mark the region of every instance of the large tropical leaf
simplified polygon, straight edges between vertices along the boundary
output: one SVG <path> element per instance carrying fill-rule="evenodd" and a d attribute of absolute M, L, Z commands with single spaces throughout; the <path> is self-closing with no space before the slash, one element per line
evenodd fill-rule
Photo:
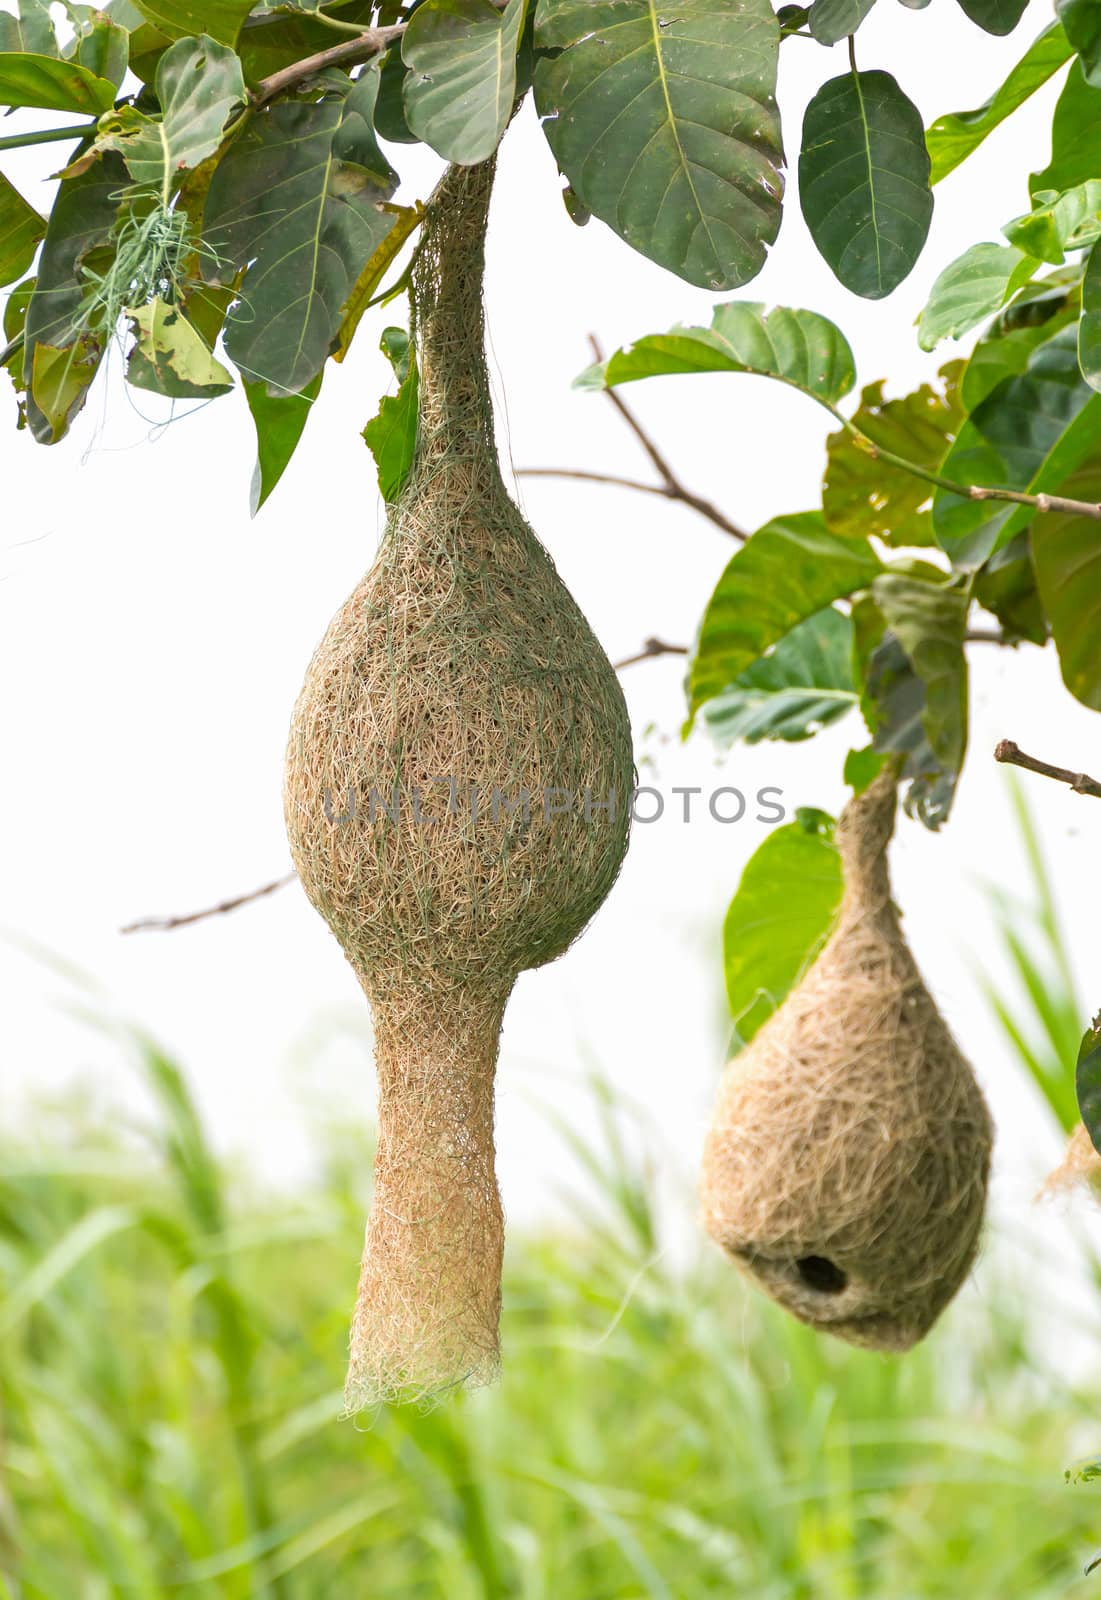
<path fill-rule="evenodd" d="M 1101 88 L 1095 87 L 1087 80 L 1080 60 L 1076 59 L 1072 65 L 1056 106 L 1052 122 L 1052 155 L 1048 166 L 1030 177 L 1030 192 L 1034 196 L 1043 191 L 1062 192 L 1099 176 L 1098 148 L 1101 143 Z"/>
<path fill-rule="evenodd" d="M 28 386 L 27 413 L 29 424 L 38 442 L 53 443 L 63 437 L 73 416 L 79 410 L 96 370 L 108 330 L 91 331 L 82 326 L 80 314 L 87 286 L 80 270 L 90 250 L 107 242 L 118 212 L 120 190 L 126 185 L 126 169 L 117 157 L 109 155 L 89 172 L 61 183 L 51 212 L 39 262 L 37 282 L 28 307 L 25 327 L 24 378 Z"/>
<path fill-rule="evenodd" d="M 969 600 L 964 592 L 895 573 L 886 573 L 872 583 L 872 595 L 894 637 L 898 640 L 927 691 L 922 723 L 931 748 L 945 774 L 958 774 L 963 764 L 967 738 L 967 671 L 964 643 Z"/>
<path fill-rule="evenodd" d="M 1041 646 L 1045 643 L 1049 634 L 1047 619 L 1039 597 L 1031 555 L 1030 533 L 1026 530 L 997 552 L 976 575 L 972 591 L 975 601 L 996 617 L 1004 633 L 1010 641 L 1025 640 Z"/>
<path fill-rule="evenodd" d="M 34 208 L 29 205 L 4 175 L 0 173 L 0 286 L 6 285 L 21 277 L 31 265 L 38 244 L 45 235 L 46 221 Z"/>
<path fill-rule="evenodd" d="M 928 483 L 870 453 L 848 430 L 842 429 L 827 439 L 827 466 L 823 484 L 823 512 L 830 531 L 852 538 L 878 537 L 895 546 L 923 546 L 935 543 L 931 519 L 931 493 Z M 878 446 L 934 471 L 939 467 L 964 419 L 956 388 L 960 364 L 954 363 L 942 370 L 942 387 L 925 384 L 909 395 L 889 401 L 883 399 L 883 380 L 863 388 L 861 404 L 851 420 Z"/>
<path fill-rule="evenodd" d="M 228 282 L 245 267 L 239 302 L 226 321 L 225 348 L 247 378 L 265 382 L 273 393 L 298 393 L 317 375 L 337 337 L 360 274 L 397 221 L 384 205 L 397 180 L 378 148 L 369 116 L 376 86 L 355 85 L 346 98 L 276 104 L 237 138 L 214 172 L 206 208 L 205 239 L 219 259 L 206 265 L 211 281 Z"/>
<path fill-rule="evenodd" d="M 8 52 L 0 53 L 0 105 L 13 108 L 32 107 L 87 114 L 97 116 L 113 106 L 117 91 L 113 83 L 101 78 L 75 62 L 63 61 L 47 55 Z"/>
<path fill-rule="evenodd" d="M 849 712 L 859 702 L 852 675 L 853 630 L 850 618 L 831 606 L 804 620 L 783 637 L 771 651 L 748 668 L 729 687 L 705 704 L 703 721 L 710 735 L 721 749 L 738 742 L 753 744 L 767 738 L 791 742 L 804 740 Z"/>
<path fill-rule="evenodd" d="M 795 821 L 773 830 L 747 863 L 725 919 L 723 933 L 725 979 L 729 1006 L 739 1038 L 746 1043 L 772 1014 L 822 948 L 839 907 L 843 888 L 841 859 L 833 841 L 833 820 L 818 810 L 800 810 Z"/>
<path fill-rule="evenodd" d="M 486 0 L 424 0 L 411 17 L 401 45 L 402 60 L 409 69 L 403 88 L 404 115 L 410 131 L 447 160 L 469 165 L 486 159 L 494 152 L 508 123 L 516 96 L 518 47 L 529 0 L 508 0 L 503 12 Z"/>
<path fill-rule="evenodd" d="M 165 206 L 187 171 L 194 169 L 218 149 L 229 114 L 245 100 L 246 92 L 240 63 L 234 51 L 207 37 L 179 39 L 160 56 L 154 83 L 161 114 L 152 118 L 130 104 L 101 118 L 93 147 L 80 161 L 111 150 L 121 155 L 136 185 L 159 193 Z"/>
<path fill-rule="evenodd" d="M 204 34 L 225 46 L 234 46 L 245 20 L 256 0 L 133 0 L 137 9 L 155 29 L 170 40 Z"/>
<path fill-rule="evenodd" d="M 1041 262 L 1008 245 L 980 243 L 972 246 L 943 270 L 936 279 L 919 320 L 919 342 L 923 350 L 931 350 L 945 338 L 958 338 L 996 312 L 1039 270 Z"/>
<path fill-rule="evenodd" d="M 711 328 L 676 326 L 667 334 L 645 336 L 582 373 L 574 383 L 578 388 L 599 389 L 654 376 L 710 372 L 738 372 L 775 378 L 831 405 L 848 393 L 855 380 L 854 356 L 845 338 L 835 324 L 814 312 L 776 308 L 767 314 L 759 303 L 731 302 L 714 308 Z"/>
<path fill-rule="evenodd" d="M 1093 389 L 1101 391 L 1101 241 L 1091 247 L 1082 286 L 1082 313 L 1079 325 L 1078 346 L 1079 363 L 1084 377 Z"/>
<path fill-rule="evenodd" d="M 1028 5 L 1028 0 L 959 0 L 959 4 L 967 16 L 987 32 L 996 35 L 1007 35 L 1016 27 Z"/>
<path fill-rule="evenodd" d="M 1101 709 L 1101 649 L 1097 648 L 1101 630 L 1101 524 L 1089 518 L 1054 512 L 1036 517 L 1031 529 L 1033 560 L 1040 594 L 1051 626 L 1065 685 L 1077 699 L 1095 711 Z M 1095 451 L 1091 460 L 1060 485 L 1060 492 L 1071 498 L 1101 502 L 1101 459 Z"/>
<path fill-rule="evenodd" d="M 689 0 L 665 13 L 655 0 L 538 0 L 535 41 L 542 52 L 534 76 L 536 105 L 555 159 L 582 203 L 638 251 L 701 287 L 718 291 L 745 284 L 759 272 L 780 225 L 783 157 L 775 92 L 780 27 L 768 0 Z"/>
<path fill-rule="evenodd" d="M 1052 24 L 1039 36 L 990 98 L 974 110 L 946 114 L 936 119 L 926 132 L 926 144 L 931 160 L 930 183 L 937 184 L 978 148 L 992 131 L 1034 94 L 1074 53 L 1060 25 Z"/>
<path fill-rule="evenodd" d="M 847 73 L 824 84 L 811 101 L 805 115 L 799 164 L 800 205 L 816 246 L 841 282 L 855 294 L 876 300 L 888 294 L 909 274 L 923 248 L 932 216 L 933 200 L 929 184 L 929 164 L 920 114 L 889 73 L 876 71 Z"/>
<path fill-rule="evenodd" d="M 689 714 L 724 690 L 799 623 L 837 600 L 869 585 L 883 568 L 867 542 L 840 538 L 828 532 L 818 512 L 776 518 L 757 531 L 729 561 L 705 609 L 689 671 Z"/>
<path fill-rule="evenodd" d="M 1078 364 L 1076 326 L 1067 325 L 1033 351 L 1024 374 L 1003 380 L 972 412 L 942 466 L 942 475 L 960 484 L 1007 487 L 1033 493 L 1052 492 L 1088 458 L 1101 428 L 1101 399 L 1084 379 Z M 1033 519 L 1032 507 L 964 498 L 941 488 L 934 495 L 933 518 L 938 541 L 958 566 L 977 566 Z"/>

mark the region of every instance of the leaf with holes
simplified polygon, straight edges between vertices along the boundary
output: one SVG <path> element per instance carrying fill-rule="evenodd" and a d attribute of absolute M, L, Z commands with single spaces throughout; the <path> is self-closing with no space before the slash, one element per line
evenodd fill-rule
<path fill-rule="evenodd" d="M 854 293 L 876 300 L 890 293 L 910 273 L 924 245 L 934 208 L 920 113 L 887 72 L 875 71 L 845 74 L 826 83 L 812 99 L 805 114 L 799 168 L 800 205 L 815 244 L 839 280 Z"/>
<path fill-rule="evenodd" d="M 784 999 L 824 945 L 840 903 L 843 885 L 840 856 L 833 842 L 833 820 L 821 811 L 800 810 L 795 821 L 773 830 L 746 864 L 725 918 L 723 932 L 724 966 L 728 1004 L 740 1039 L 746 1044 Z"/>
<path fill-rule="evenodd" d="M 128 68 L 130 36 L 128 30 L 103 12 L 92 11 L 83 21 L 72 50 L 72 59 L 99 77 L 112 83 L 119 88 Z"/>
<path fill-rule="evenodd" d="M 212 354 L 200 335 L 183 316 L 178 306 L 155 297 L 151 302 L 126 312 L 136 340 L 128 358 L 127 380 L 132 386 L 172 398 L 212 398 L 229 392 L 234 385 L 230 373 Z"/>
<path fill-rule="evenodd" d="M 821 44 L 832 45 L 855 33 L 874 5 L 876 0 L 815 0 L 809 10 L 807 21 L 811 35 Z"/>
<path fill-rule="evenodd" d="M 927 546 L 935 543 L 931 520 L 932 488 L 923 480 L 872 455 L 844 428 L 827 438 L 827 469 L 823 483 L 823 512 L 830 531 L 848 537 L 864 538 L 877 537 L 896 547 Z M 865 388 L 853 421 L 877 446 L 934 471 L 938 469 L 964 419 L 956 388 L 962 363 L 952 363 L 941 371 L 941 387 L 926 384 L 903 398 L 884 401 L 882 380 Z"/>
<path fill-rule="evenodd" d="M 101 117 L 93 146 L 77 162 L 85 165 L 92 156 L 111 151 L 121 155 L 135 184 L 158 193 L 166 207 L 185 173 L 196 168 L 219 148 L 225 125 L 232 111 L 247 97 L 240 63 L 234 52 L 209 38 L 189 38 L 176 41 L 160 58 L 155 75 L 155 89 L 162 114 L 152 118 L 129 104 Z"/>
<path fill-rule="evenodd" d="M 942 475 L 962 485 L 992 485 L 1033 493 L 1057 492 L 1062 481 L 1086 461 L 1101 429 L 1101 399 L 1083 378 L 1078 362 L 1076 325 L 1070 323 L 1032 351 L 1024 374 L 1002 380 L 972 412 L 943 463 Z M 976 567 L 1028 525 L 1035 514 L 1033 507 L 975 500 L 938 488 L 934 494 L 933 521 L 938 542 L 958 567 Z"/>
<path fill-rule="evenodd" d="M 836 325 L 814 312 L 777 308 L 767 314 L 762 305 L 748 302 L 731 302 L 714 308 L 711 328 L 676 326 L 667 334 L 645 336 L 589 368 L 577 377 L 574 387 L 596 390 L 655 376 L 712 372 L 738 372 L 778 379 L 832 405 L 850 391 L 855 380 L 854 358 L 848 343 Z"/>
<path fill-rule="evenodd" d="M 959 4 L 968 17 L 987 32 L 996 35 L 1007 35 L 1016 27 L 1028 5 L 1028 0 L 959 0 Z"/>
<path fill-rule="evenodd" d="M 401 45 L 402 60 L 410 70 L 404 81 L 403 102 L 408 129 L 448 161 L 471 165 L 487 159 L 495 150 L 508 123 L 516 95 L 517 52 L 528 0 L 508 0 L 503 12 L 486 0 L 424 0 L 411 17 Z"/>
<path fill-rule="evenodd" d="M 724 750 L 737 742 L 756 743 L 766 738 L 790 742 L 803 741 L 848 713 L 859 702 L 852 675 L 852 625 L 849 618 L 832 606 L 802 621 L 716 697 L 708 701 L 704 709 L 704 724 L 715 743 Z"/>
<path fill-rule="evenodd" d="M 972 246 L 942 271 L 934 283 L 927 302 L 919 317 L 919 345 L 928 352 L 945 338 L 959 338 L 1000 309 L 1040 268 L 1039 261 L 1008 245 L 981 243 Z"/>
<path fill-rule="evenodd" d="M 971 155 L 1000 124 L 1030 98 L 1074 53 L 1060 25 L 1053 24 L 1040 34 L 990 98 L 974 110 L 946 114 L 936 119 L 926 132 L 926 144 L 931 160 L 930 182 L 935 185 Z"/>
<path fill-rule="evenodd" d="M 225 282 L 246 266 L 239 301 L 226 322 L 225 348 L 246 377 L 265 382 L 273 393 L 299 393 L 317 375 L 337 339 L 362 272 L 398 221 L 385 204 L 397 180 L 376 145 L 373 129 L 360 113 L 354 90 L 343 100 L 277 103 L 245 129 L 219 163 L 211 182 L 205 217 L 204 239 L 220 259 L 206 264 L 210 281 Z"/>
<path fill-rule="evenodd" d="M 0 286 L 6 285 L 21 277 L 31 265 L 38 245 L 46 233 L 46 220 L 28 204 L 4 175 L 0 173 Z"/>
<path fill-rule="evenodd" d="M 757 276 L 780 226 L 783 153 L 775 94 L 780 28 L 768 0 L 695 0 L 663 9 L 657 0 L 538 0 L 534 43 L 541 53 L 534 76 L 536 106 L 558 165 L 581 202 L 634 248 L 694 284 L 714 291 L 736 287 Z"/>
<path fill-rule="evenodd" d="M 1038 588 L 1050 623 L 1064 683 L 1075 698 L 1095 711 L 1101 710 L 1101 653 L 1097 645 L 1101 614 L 1101 524 L 1087 517 L 1052 511 L 1036 518 L 1031 529 L 1032 553 Z M 1095 451 L 1093 458 L 1059 485 L 1059 492 L 1070 498 L 1101 502 L 1101 459 Z"/>
<path fill-rule="evenodd" d="M 705 609 L 688 677 L 690 715 L 729 686 L 801 621 L 818 613 L 833 602 L 869 585 L 883 568 L 867 542 L 839 538 L 828 531 L 819 512 L 775 518 L 755 533 L 728 563 Z"/>

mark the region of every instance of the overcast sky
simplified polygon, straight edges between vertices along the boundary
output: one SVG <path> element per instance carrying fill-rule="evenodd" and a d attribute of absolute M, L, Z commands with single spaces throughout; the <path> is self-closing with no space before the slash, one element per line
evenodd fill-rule
<path fill-rule="evenodd" d="M 244 910 L 172 934 L 120 937 L 118 926 L 142 914 L 187 911 L 258 885 L 288 868 L 279 787 L 288 716 L 313 646 L 373 556 L 382 522 L 371 463 L 359 435 L 389 377 L 375 346 L 386 316 L 375 312 L 342 369 L 330 368 L 299 453 L 270 504 L 249 520 L 252 426 L 239 394 L 170 422 L 156 400 L 124 390 L 117 353 L 68 441 L 47 451 L 10 427 L 0 437 L 4 500 L 0 633 L 7 756 L 0 796 L 5 940 L 0 946 L 5 1110 L 24 1120 L 34 1099 L 79 1080 L 105 1107 L 142 1101 L 116 1046 L 70 1016 L 71 989 L 40 952 L 77 964 L 102 987 L 100 1004 L 151 1029 L 187 1066 L 219 1144 L 280 1179 L 309 1172 L 316 1120 L 366 1121 L 373 1096 L 367 1008 L 335 942 L 295 886 Z M 507 1210 L 516 1218 L 543 1215 L 570 1166 L 539 1102 L 588 1124 L 583 1077 L 595 1065 L 648 1110 L 668 1147 L 670 1183 L 689 1183 L 726 1040 L 721 997 L 721 918 L 745 860 L 767 832 L 752 816 L 725 828 L 702 813 L 683 824 L 672 798 L 662 822 L 637 828 L 624 874 L 590 932 L 555 966 L 521 978 L 506 1020 L 500 1081 L 499 1162 Z M 715 300 L 634 255 L 598 222 L 577 230 L 559 202 L 560 181 L 529 106 L 504 142 L 489 242 L 488 317 L 505 466 L 561 465 L 645 476 L 649 468 L 605 399 L 570 391 L 593 330 L 608 347 L 679 321 L 706 321 Z M 1058 1152 L 988 1017 L 972 967 L 999 972 L 981 880 L 1012 887 L 1024 878 L 1003 775 L 989 757 L 999 736 L 1077 768 L 1101 763 L 1098 722 L 1063 690 L 1052 653 L 973 647 L 973 744 L 953 819 L 938 837 L 902 819 L 892 862 L 907 930 L 932 989 L 988 1091 L 1000 1121 L 999 1192 L 1012 1225 L 1031 1228 L 1034 1180 Z M 704 520 L 655 498 L 572 483 L 524 480 L 519 499 L 613 659 L 634 651 L 648 633 L 686 643 L 733 544 Z M 813 249 L 798 214 L 793 173 L 781 236 L 765 271 L 743 297 L 812 308 L 837 318 L 852 342 L 862 382 L 885 376 L 897 394 L 960 350 L 921 356 L 911 326 L 935 274 L 950 258 L 1027 207 L 1027 169 L 1043 163 L 1056 82 L 940 187 L 930 243 L 911 279 L 885 303 L 862 302 L 841 289 Z M 685 479 L 746 527 L 817 504 L 828 418 L 798 394 L 759 379 L 670 378 L 634 387 L 629 396 Z M 785 805 L 839 806 L 843 753 L 865 737 L 855 717 L 809 744 L 741 749 L 720 765 L 702 733 L 681 745 L 681 662 L 638 665 L 624 676 L 643 772 L 668 791 L 675 785 L 779 786 Z M 952 0 L 915 12 L 883 0 L 859 34 L 860 65 L 893 67 L 925 118 L 980 103 L 1051 15 L 1049 2 L 1036 0 L 1014 37 L 995 41 L 970 25 Z M 1101 1005 L 1095 955 L 1098 830 L 1087 801 L 1039 779 L 1028 781 L 1088 1005 Z M 799 39 L 783 46 L 780 98 L 793 155 L 805 101 L 823 79 L 845 70 L 844 54 Z M 41 207 L 57 148 L 3 157 L 5 169 Z M 421 149 L 392 150 L 408 196 L 426 196 L 440 164 Z"/>

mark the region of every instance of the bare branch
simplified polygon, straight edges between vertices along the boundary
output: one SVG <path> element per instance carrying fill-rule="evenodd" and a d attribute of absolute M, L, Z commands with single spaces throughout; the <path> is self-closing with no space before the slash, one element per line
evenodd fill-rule
<path fill-rule="evenodd" d="M 1053 765 L 1026 754 L 1012 740 L 1003 740 L 995 747 L 994 758 L 999 763 L 1009 764 L 1031 771 L 1067 785 L 1076 793 L 1101 798 L 1101 782 L 1084 773 Z"/>
<path fill-rule="evenodd" d="M 666 485 L 652 484 L 612 474 L 608 474 L 580 469 L 554 468 L 516 468 L 516 477 L 564 478 L 621 487 L 666 498 L 677 498 Z"/>
<path fill-rule="evenodd" d="M 168 931 L 195 923 L 210 917 L 231 912 L 246 904 L 269 895 L 295 881 L 297 874 L 293 871 L 256 889 L 223 901 L 211 907 L 195 912 L 158 918 L 152 917 L 138 920 L 119 929 L 124 934 L 145 931 Z"/>
<path fill-rule="evenodd" d="M 673 655 L 684 656 L 688 654 L 688 646 L 668 643 L 654 637 L 645 639 L 642 649 L 638 652 L 613 664 L 614 670 L 619 671 L 646 660 L 665 655 Z"/>

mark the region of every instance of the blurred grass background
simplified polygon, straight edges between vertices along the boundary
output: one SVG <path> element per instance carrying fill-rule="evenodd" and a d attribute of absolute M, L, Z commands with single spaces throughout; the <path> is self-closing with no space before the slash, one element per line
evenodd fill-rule
<path fill-rule="evenodd" d="M 709 1247 L 673 1261 L 651 1206 L 643 1134 L 597 1081 L 600 1139 L 590 1146 L 562 1127 L 589 1182 L 572 1221 L 509 1240 L 501 1385 L 422 1411 L 408 1408 L 339 1423 L 347 1325 L 368 1199 L 363 1135 L 318 1132 L 321 1177 L 310 1190 L 278 1195 L 217 1164 L 180 1068 L 145 1036 L 125 1038 L 151 1091 L 157 1115 L 140 1130 L 90 1121 L 78 1095 L 0 1140 L 0 1590 L 3 1600 L 199 1599 L 208 1600 L 658 1600 L 743 1596 L 753 1600 L 1039 1600 L 1095 1591 L 1083 1570 L 1101 1536 L 1101 1495 L 1062 1477 L 1093 1417 L 1101 1440 L 1101 1384 L 1072 1379 L 1057 1359 L 1037 1357 L 1021 1299 L 989 1269 L 924 1344 L 902 1361 L 849 1349 L 799 1326 L 752 1293 Z M 1058 918 L 1033 834 L 1034 896 L 1025 906 L 995 906 L 1016 988 L 990 996 L 1019 1060 L 1063 1123 L 1078 1011 L 1059 951 Z"/>

